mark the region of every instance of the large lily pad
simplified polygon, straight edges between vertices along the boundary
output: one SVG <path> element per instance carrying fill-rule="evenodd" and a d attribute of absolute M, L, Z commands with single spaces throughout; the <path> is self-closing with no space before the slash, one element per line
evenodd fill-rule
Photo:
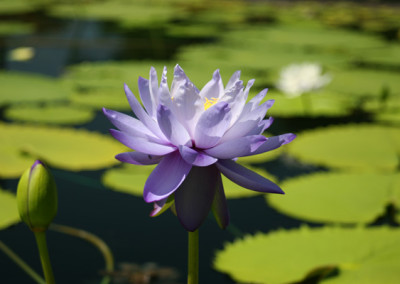
<path fill-rule="evenodd" d="M 285 189 L 286 196 L 277 196 L 269 195 L 265 197 L 271 206 L 284 213 L 297 218 L 317 222 L 340 223 L 371 223 L 384 213 L 387 205 L 392 204 L 395 206 L 400 206 L 400 188 L 396 188 L 395 184 L 400 185 L 400 174 L 383 174 L 363 173 L 359 174 L 343 173 L 319 173 L 291 179 L 283 183 L 281 187 Z"/>
<path fill-rule="evenodd" d="M 228 274 L 236 281 L 243 283 L 260 283 L 271 284 L 294 283 L 302 280 L 311 274 L 315 274 L 319 271 L 324 272 L 337 268 L 340 273 L 321 283 L 343 283 L 396 284 L 400 278 L 400 230 L 391 228 L 332 228 L 328 227 L 313 229 L 303 227 L 289 231 L 281 230 L 268 234 L 259 233 L 253 236 L 247 236 L 225 246 L 224 250 L 217 252 L 214 265 L 217 270 Z"/>
<path fill-rule="evenodd" d="M 16 105 L 8 108 L 5 112 L 5 117 L 10 120 L 21 121 L 44 123 L 53 124 L 80 124 L 88 122 L 94 118 L 94 112 L 90 110 L 69 105 L 52 104 L 44 106 L 27 105 Z"/>
<path fill-rule="evenodd" d="M 17 208 L 16 196 L 10 192 L 8 191 L 2 190 L 0 187 L 0 230 L 4 229 L 14 224 L 19 222 L 20 220 L 19 214 Z"/>
<path fill-rule="evenodd" d="M 58 80 L 50 78 L 45 76 L 33 74 L 13 72 L 0 72 L 0 85 L 2 89 L 0 93 L 0 105 L 9 103 L 24 102 L 33 102 L 65 100 L 67 98 L 68 92 L 60 85 Z"/>
<path fill-rule="evenodd" d="M 8 124 L 0 123 L 0 133 L 2 133 L 2 142 L 0 145 L 0 177 L 6 177 L 10 178 L 17 177 L 38 158 L 43 160 L 54 167 L 75 171 L 100 169 L 104 167 L 110 166 L 116 163 L 114 156 L 120 152 L 124 151 L 125 147 L 110 137 L 98 133 L 75 129 L 27 125 Z"/>
<path fill-rule="evenodd" d="M 364 170 L 392 171 L 398 168 L 399 164 L 398 157 L 400 153 L 400 129 L 396 127 L 363 124 L 329 127 L 304 132 L 299 134 L 295 143 L 288 145 L 288 152 L 303 161 L 329 167 L 356 170 Z"/>
<path fill-rule="evenodd" d="M 122 168 L 109 170 L 102 176 L 102 182 L 107 186 L 114 190 L 138 196 L 142 196 L 145 182 L 152 171 L 155 167 L 154 165 L 148 166 L 142 166 L 126 164 Z M 228 179 L 222 175 L 225 193 L 227 198 L 241 198 L 259 195 L 260 193 L 243 188 Z M 275 182 L 276 178 L 259 168 L 245 166 Z"/>

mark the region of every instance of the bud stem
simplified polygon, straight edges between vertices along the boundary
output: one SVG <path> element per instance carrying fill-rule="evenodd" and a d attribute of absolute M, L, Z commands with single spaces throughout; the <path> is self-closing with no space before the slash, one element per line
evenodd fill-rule
<path fill-rule="evenodd" d="M 46 232 L 44 231 L 34 231 L 34 233 L 39 252 L 40 257 L 44 274 L 46 282 L 46 284 L 55 284 L 55 281 L 52 269 L 48 251 L 46 240 Z"/>
<path fill-rule="evenodd" d="M 187 284 L 198 284 L 199 274 L 199 231 L 197 230 L 193 232 L 188 231 L 188 279 Z"/>

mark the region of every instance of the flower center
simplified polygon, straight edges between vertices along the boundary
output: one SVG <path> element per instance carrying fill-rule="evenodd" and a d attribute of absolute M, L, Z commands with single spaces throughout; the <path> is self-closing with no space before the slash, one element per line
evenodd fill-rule
<path fill-rule="evenodd" d="M 212 97 L 211 99 L 205 98 L 206 102 L 205 100 L 204 107 L 206 111 L 209 107 L 210 107 L 217 103 L 218 102 L 218 98 L 216 98 Z"/>

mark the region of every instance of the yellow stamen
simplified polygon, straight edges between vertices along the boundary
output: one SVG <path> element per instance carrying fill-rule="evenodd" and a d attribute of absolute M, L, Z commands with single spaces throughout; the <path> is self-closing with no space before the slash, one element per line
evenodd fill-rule
<path fill-rule="evenodd" d="M 218 102 L 218 98 L 216 98 L 212 97 L 211 99 L 205 98 L 206 102 L 205 100 L 204 107 L 206 111 L 209 107 L 210 107 L 217 103 Z"/>

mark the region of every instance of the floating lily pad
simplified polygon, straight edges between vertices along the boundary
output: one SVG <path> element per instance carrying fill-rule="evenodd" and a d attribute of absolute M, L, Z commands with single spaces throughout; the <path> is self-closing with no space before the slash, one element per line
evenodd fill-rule
<path fill-rule="evenodd" d="M 332 74 L 333 78 L 332 82 L 326 86 L 326 90 L 330 90 L 337 93 L 347 94 L 350 96 L 359 96 L 374 97 L 380 96 L 385 88 L 390 90 L 390 93 L 396 96 L 400 95 L 400 85 L 399 74 L 395 72 L 390 72 L 381 70 L 355 69 L 349 70 L 337 71 Z"/>
<path fill-rule="evenodd" d="M 16 196 L 12 193 L 8 191 L 2 190 L 0 187 L 0 230 L 4 229 L 20 221 L 20 219 L 17 207 Z"/>
<path fill-rule="evenodd" d="M 126 164 L 122 168 L 109 170 L 102 176 L 102 182 L 107 186 L 114 190 L 138 196 L 142 196 L 145 182 L 152 171 L 155 167 L 154 165 L 146 166 L 142 166 Z M 234 183 L 222 175 L 225 193 L 227 198 L 240 198 L 253 196 L 261 194 L 257 192 L 245 189 Z M 245 166 L 261 175 L 275 182 L 276 179 L 265 171 L 258 168 Z"/>
<path fill-rule="evenodd" d="M 148 61 L 132 62 L 131 61 L 119 62 L 109 61 L 111 62 L 89 62 L 76 65 L 70 67 L 62 79 L 66 88 L 72 90 L 71 99 L 74 103 L 81 105 L 90 106 L 97 108 L 106 107 L 120 109 L 130 109 L 124 93 L 124 83 L 126 83 L 138 99 L 140 98 L 138 90 L 138 77 L 140 76 L 148 79 L 151 65 L 156 69 L 158 76 L 158 80 L 160 80 L 162 72 L 164 66 L 167 66 L 169 80 L 171 83 L 173 76 L 173 65 L 161 62 Z"/>
<path fill-rule="evenodd" d="M 77 105 L 98 109 L 102 109 L 104 107 L 109 109 L 126 110 L 130 109 L 129 104 L 125 95 L 123 86 L 120 83 L 118 88 L 100 88 L 99 90 L 91 89 L 87 91 L 83 92 L 74 92 L 70 97 L 71 102 Z M 135 95 L 138 95 L 138 92 L 135 92 Z M 132 89 L 134 89 L 134 85 L 132 85 Z"/>
<path fill-rule="evenodd" d="M 385 66 L 400 66 L 400 47 L 398 43 L 396 44 L 390 44 L 383 46 L 380 48 L 368 49 L 361 53 L 355 56 L 355 60 L 362 63 L 372 65 L 377 64 Z"/>
<path fill-rule="evenodd" d="M 364 124 L 329 127 L 304 132 L 299 134 L 295 143 L 288 145 L 288 152 L 303 161 L 329 167 L 354 170 L 383 171 L 392 171 L 398 168 L 399 164 L 398 157 L 400 153 L 400 129 L 395 127 Z"/>
<path fill-rule="evenodd" d="M 37 0 L 33 1 L 29 0 L 2 0 L 0 3 L 0 14 L 6 15 L 7 14 L 25 13 L 33 11 L 38 9 L 43 5 L 47 4 L 52 3 L 51 0 Z"/>
<path fill-rule="evenodd" d="M 31 24 L 22 22 L 12 21 L 0 21 L 0 35 L 8 35 L 25 34 L 29 34 L 33 32 L 35 27 Z M 1 7 L 0 10 L 1 12 Z"/>
<path fill-rule="evenodd" d="M 10 61 L 20 61 L 18 62 L 28 61 L 32 59 L 35 55 L 35 49 L 32 47 L 18 47 L 20 48 L 15 48 L 9 51 L 7 55 L 7 59 Z"/>
<path fill-rule="evenodd" d="M 55 105 L 50 104 L 45 106 L 23 105 L 15 105 L 8 108 L 5 112 L 5 117 L 10 120 L 33 122 L 53 124 L 80 124 L 85 123 L 91 121 L 94 117 L 94 112 L 90 110 L 69 105 Z"/>
<path fill-rule="evenodd" d="M 305 227 L 288 231 L 281 230 L 268 234 L 259 233 L 253 236 L 249 235 L 225 246 L 224 250 L 217 252 L 214 265 L 217 270 L 228 274 L 236 281 L 243 283 L 260 283 L 271 284 L 296 283 L 319 271 L 327 271 L 337 268 L 340 273 L 327 279 L 321 283 L 343 283 L 396 284 L 400 278 L 400 230 L 391 228 L 344 228 L 328 227 L 312 229 Z"/>
<path fill-rule="evenodd" d="M 102 178 L 103 184 L 112 189 L 121 192 L 131 194 L 137 196 L 143 196 L 143 191 L 144 185 L 148 177 L 152 171 L 156 167 L 153 165 L 142 166 L 126 164 L 121 168 L 111 169 L 106 171 Z"/>
<path fill-rule="evenodd" d="M 284 213 L 297 218 L 315 222 L 342 223 L 371 223 L 386 212 L 386 205 L 393 204 L 400 207 L 400 188 L 396 188 L 395 184 L 400 185 L 400 175 L 364 173 L 359 174 L 343 173 L 319 173 L 291 179 L 281 185 L 284 189 L 286 193 L 284 197 L 269 195 L 265 197 L 271 206 Z"/>
<path fill-rule="evenodd" d="M 338 94 L 330 93 L 322 90 L 304 94 L 300 96 L 292 98 L 288 98 L 276 91 L 269 91 L 270 97 L 275 99 L 275 105 L 268 111 L 273 116 L 285 117 L 296 116 L 341 116 L 348 115 L 352 105 L 355 103 L 350 99 Z"/>
<path fill-rule="evenodd" d="M 45 102 L 62 100 L 67 98 L 68 92 L 60 85 L 58 80 L 48 77 L 40 75 L 26 73 L 12 72 L 0 72 L 0 85 L 2 89 L 0 93 L 0 105 L 4 104 L 20 102 L 36 102 L 47 101 Z"/>
<path fill-rule="evenodd" d="M 39 126 L 28 125 L 8 124 L 0 123 L 0 133 L 2 133 L 2 140 L 0 146 L 0 177 L 12 178 L 17 177 L 38 158 L 43 160 L 54 167 L 75 171 L 100 169 L 117 163 L 114 157 L 116 154 L 124 151 L 125 147 L 110 137 L 97 133 L 84 130 Z"/>
<path fill-rule="evenodd" d="M 168 2 L 160 1 L 156 1 L 150 3 L 146 1 L 141 1 L 105 0 L 107 1 L 102 1 L 79 3 L 65 3 L 53 5 L 50 10 L 51 15 L 63 18 L 73 18 L 92 19 L 110 21 L 117 21 L 123 26 L 127 27 L 144 26 L 155 24 L 161 24 L 166 22 L 176 16 L 180 12 L 185 12 L 173 7 Z"/>

